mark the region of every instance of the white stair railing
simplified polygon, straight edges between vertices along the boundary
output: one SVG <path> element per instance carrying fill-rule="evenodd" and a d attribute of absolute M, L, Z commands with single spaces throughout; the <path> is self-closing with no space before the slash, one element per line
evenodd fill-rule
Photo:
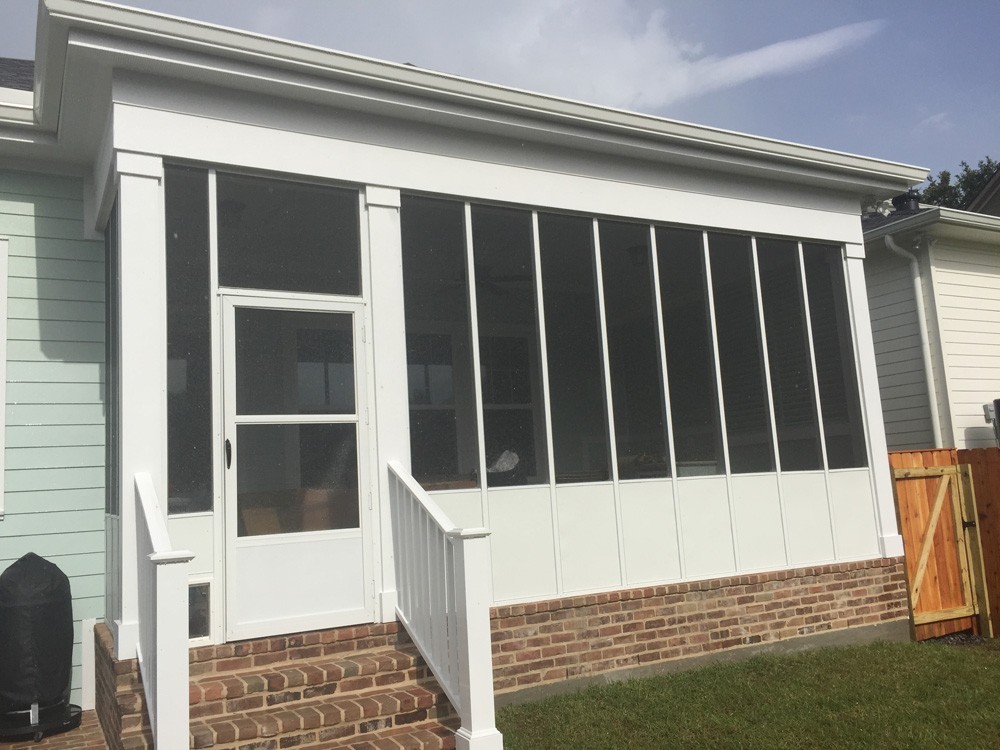
<path fill-rule="evenodd" d="M 155 748 L 159 750 L 181 750 L 189 747 L 188 594 L 187 564 L 194 556 L 189 550 L 172 550 L 162 510 L 149 473 L 135 474 L 139 638 L 136 649 Z"/>
<path fill-rule="evenodd" d="M 398 461 L 389 461 L 388 472 L 395 550 L 395 564 L 397 588 L 397 615 L 460 716 L 461 726 L 457 733 L 458 750 L 503 750 L 502 736 L 495 726 L 495 719 L 489 609 L 491 601 L 491 562 L 488 529 L 459 529 L 420 486 Z"/>

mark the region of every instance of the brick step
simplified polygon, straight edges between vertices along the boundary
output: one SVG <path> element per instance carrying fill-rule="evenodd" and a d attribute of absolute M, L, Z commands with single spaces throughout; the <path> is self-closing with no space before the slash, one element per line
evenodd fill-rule
<path fill-rule="evenodd" d="M 415 726 L 426 729 L 437 728 L 447 731 L 437 720 L 451 717 L 452 709 L 445 695 L 431 679 L 425 685 L 415 684 L 343 695 L 330 695 L 311 701 L 302 701 L 192 721 L 190 731 L 192 748 L 225 750 L 248 747 L 265 748 L 272 744 L 276 747 L 308 747 L 314 743 L 326 743 L 347 738 L 377 739 L 380 732 L 405 727 L 408 732 Z M 252 742 L 274 738 L 275 743 Z"/>
<path fill-rule="evenodd" d="M 412 645 L 400 644 L 397 648 L 346 655 L 339 658 L 323 657 L 281 663 L 262 669 L 219 673 L 214 672 L 192 680 L 189 691 L 190 713 L 192 719 L 201 719 L 216 715 L 236 713 L 308 700 L 328 695 L 341 695 L 397 685 L 424 679 L 430 674 L 422 658 Z"/>
<path fill-rule="evenodd" d="M 189 673 L 192 680 L 214 673 L 225 673 L 252 670 L 287 662 L 380 650 L 412 644 L 408 635 L 398 622 L 392 622 L 314 631 L 192 648 L 189 653 Z"/>
<path fill-rule="evenodd" d="M 407 730 L 398 730 L 374 733 L 372 737 L 362 740 L 356 737 L 346 739 L 328 746 L 329 750 L 339 750 L 349 748 L 353 750 L 453 750 L 456 746 L 456 739 L 451 721 L 446 725 L 439 723 Z"/>

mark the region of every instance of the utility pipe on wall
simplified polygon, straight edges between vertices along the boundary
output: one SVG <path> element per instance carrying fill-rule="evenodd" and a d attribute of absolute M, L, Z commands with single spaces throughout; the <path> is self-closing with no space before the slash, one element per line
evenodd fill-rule
<path fill-rule="evenodd" d="M 935 448 L 943 448 L 934 374 L 930 348 L 926 312 L 924 301 L 921 273 L 917 257 L 897 244 L 891 234 L 886 234 L 884 238 L 886 247 L 891 251 L 909 262 L 916 306 L 917 320 L 929 406 L 933 439 Z"/>

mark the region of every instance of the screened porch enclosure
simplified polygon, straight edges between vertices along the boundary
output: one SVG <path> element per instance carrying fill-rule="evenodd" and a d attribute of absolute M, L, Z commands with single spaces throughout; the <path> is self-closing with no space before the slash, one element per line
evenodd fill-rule
<path fill-rule="evenodd" d="M 496 599 L 503 601 L 877 554 L 878 540 L 870 462 L 860 395 L 844 249 L 836 244 L 640 222 L 403 194 L 400 207 L 412 474 L 455 519 L 492 527 Z M 861 512 L 860 523 L 847 524 L 849 514 Z"/>

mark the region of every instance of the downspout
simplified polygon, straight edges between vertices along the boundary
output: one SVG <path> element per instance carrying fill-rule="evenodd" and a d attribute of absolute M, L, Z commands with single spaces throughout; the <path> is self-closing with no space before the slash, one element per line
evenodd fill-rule
<path fill-rule="evenodd" d="M 926 312 L 924 301 L 921 273 L 917 257 L 897 244 L 891 234 L 886 234 L 884 238 L 886 247 L 891 251 L 909 262 L 914 293 L 925 380 L 927 384 L 932 431 L 935 449 L 943 447 L 936 391 L 936 385 L 930 348 Z"/>

